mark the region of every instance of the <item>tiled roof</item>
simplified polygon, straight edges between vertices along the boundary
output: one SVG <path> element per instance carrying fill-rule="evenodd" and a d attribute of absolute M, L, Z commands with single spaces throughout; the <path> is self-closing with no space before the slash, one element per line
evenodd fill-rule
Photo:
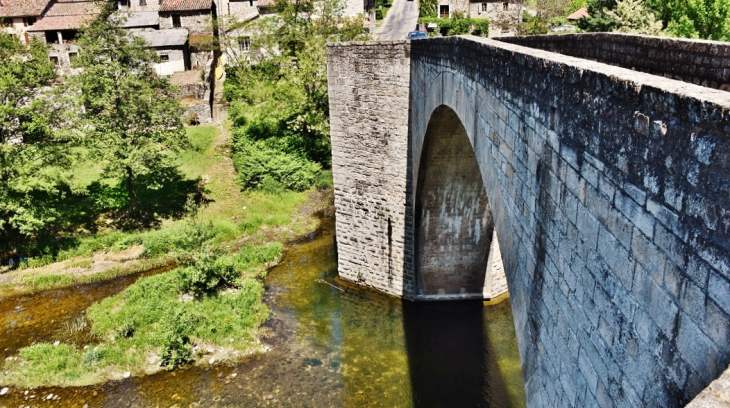
<path fill-rule="evenodd" d="M 584 17 L 590 18 L 590 14 L 588 12 L 586 8 L 581 8 L 576 11 L 567 17 L 568 20 L 577 20 Z"/>
<path fill-rule="evenodd" d="M 92 15 L 97 15 L 100 11 L 98 5 L 93 2 L 85 1 L 78 1 L 76 2 L 58 2 L 53 4 L 44 17 L 55 16 Z"/>
<path fill-rule="evenodd" d="M 153 30 L 149 29 L 137 30 L 130 30 L 134 35 L 142 38 L 153 48 L 166 47 L 183 46 L 188 40 L 188 33 L 187 29 L 182 28 L 176 29 Z"/>
<path fill-rule="evenodd" d="M 40 16 L 49 4 L 50 0 L 0 0 L 1 7 L 0 8 L 0 17 L 29 17 Z"/>
<path fill-rule="evenodd" d="M 154 12 L 138 12 L 129 14 L 126 19 L 124 23 L 124 28 L 142 27 L 146 27 L 155 26 L 159 25 L 159 20 L 158 13 L 153 11 Z"/>
<path fill-rule="evenodd" d="M 203 10 L 207 10 L 212 8 L 213 0 L 163 0 L 163 2 L 160 6 L 159 11 L 182 11 Z"/>
<path fill-rule="evenodd" d="M 27 30 L 31 32 L 45 31 L 68 30 L 78 29 L 89 23 L 88 22 L 94 17 L 90 15 L 79 15 L 75 16 L 67 16 L 45 17 L 40 20 L 31 27 Z"/>
<path fill-rule="evenodd" d="M 76 29 L 81 28 L 100 12 L 99 5 L 90 1 L 80 1 L 58 1 L 54 3 L 41 19 L 32 26 L 27 29 L 32 32 L 57 30 Z"/>

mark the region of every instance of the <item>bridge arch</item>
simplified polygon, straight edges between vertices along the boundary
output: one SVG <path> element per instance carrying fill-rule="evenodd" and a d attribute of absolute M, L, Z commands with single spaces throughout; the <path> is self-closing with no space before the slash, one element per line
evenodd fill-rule
<path fill-rule="evenodd" d="M 445 105 L 440 105 L 432 113 L 426 130 L 420 161 L 415 200 L 415 252 L 417 297 L 421 299 L 440 298 L 493 298 L 505 292 L 506 287 L 492 215 L 483 179 L 472 145 L 465 128 L 456 112 Z"/>

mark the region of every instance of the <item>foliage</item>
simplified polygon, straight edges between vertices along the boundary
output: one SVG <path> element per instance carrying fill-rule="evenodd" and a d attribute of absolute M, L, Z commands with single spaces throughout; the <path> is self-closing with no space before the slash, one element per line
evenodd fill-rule
<path fill-rule="evenodd" d="M 315 187 L 318 189 L 324 189 L 333 188 L 334 184 L 333 178 L 333 174 L 331 170 L 326 170 L 321 172 L 319 178 L 315 182 Z"/>
<path fill-rule="evenodd" d="M 235 269 L 232 257 L 222 257 L 216 256 L 210 253 L 199 253 L 194 255 L 189 259 L 182 258 L 180 264 L 185 266 L 179 270 L 182 290 L 199 298 L 222 287 L 229 287 L 233 285 L 238 275 Z"/>
<path fill-rule="evenodd" d="M 520 24 L 520 35 L 536 35 L 547 34 L 548 30 L 548 26 L 547 23 L 532 15 L 528 12 L 526 10 L 523 14 L 522 21 Z"/>
<path fill-rule="evenodd" d="M 53 128 L 60 126 L 62 119 L 47 94 L 43 89 L 56 76 L 45 45 L 35 40 L 29 45 L 22 44 L 18 39 L 0 29 L 0 259 L 32 239 L 41 231 L 58 218 L 57 197 L 68 191 L 62 185 L 62 176 L 57 166 L 67 164 L 69 134 Z"/>
<path fill-rule="evenodd" d="M 326 41 L 347 41 L 365 39 L 360 19 L 343 18 L 343 3 L 339 0 L 317 0 L 310 2 L 279 0 L 276 5 L 277 15 L 250 22 L 244 26 L 251 34 L 251 48 L 261 50 L 257 61 L 238 60 L 227 67 L 227 79 L 224 92 L 225 98 L 231 102 L 229 114 L 234 123 L 234 160 L 243 189 L 259 189 L 267 175 L 285 188 L 300 191 L 310 187 L 317 177 L 320 169 L 331 166 L 331 145 L 329 135 L 329 103 L 327 89 L 326 56 Z"/>
<path fill-rule="evenodd" d="M 419 2 L 419 18 L 434 18 L 438 17 L 438 0 L 423 0 Z"/>
<path fill-rule="evenodd" d="M 618 27 L 615 31 L 629 33 L 654 35 L 658 35 L 662 29 L 662 22 L 656 20 L 655 15 L 643 5 L 642 0 L 617 0 L 617 5 L 615 9 L 605 11 L 608 17 L 615 21 Z"/>
<path fill-rule="evenodd" d="M 682 37 L 706 39 L 724 41 L 730 41 L 730 3 L 726 0 L 649 0 L 649 5 L 657 11 L 666 24 L 667 32 L 672 35 Z"/>
<path fill-rule="evenodd" d="M 434 23 L 438 25 L 440 32 L 445 35 L 456 35 L 471 34 L 484 36 L 488 36 L 489 26 L 489 20 L 485 18 L 473 18 L 459 17 L 447 19 L 439 18 L 421 18 L 420 21 L 424 24 Z"/>
<path fill-rule="evenodd" d="M 247 139 L 242 139 L 236 145 L 236 152 L 233 157 L 233 161 L 238 173 L 238 178 L 241 185 L 245 190 L 263 188 L 265 180 L 270 180 L 267 185 L 271 187 L 271 181 L 275 181 L 285 188 L 294 191 L 302 191 L 310 187 L 318 177 L 321 169 L 320 165 L 309 161 L 295 154 L 289 153 L 268 145 L 263 141 L 251 141 Z"/>
<path fill-rule="evenodd" d="M 587 8 L 588 6 L 588 0 L 571 0 L 566 10 L 566 16 L 569 15 L 582 8 Z"/>
<path fill-rule="evenodd" d="M 162 340 L 161 365 L 167 369 L 171 370 L 178 366 L 190 363 L 195 360 L 192 354 L 193 345 L 191 343 L 190 335 L 194 330 L 195 326 L 199 323 L 201 317 L 184 308 L 179 308 L 169 312 L 161 321 Z"/>
<path fill-rule="evenodd" d="M 73 65 L 82 69 L 80 73 L 67 78 L 67 94 L 74 95 L 82 113 L 77 122 L 77 129 L 84 137 L 84 141 L 103 165 L 103 177 L 123 179 L 130 212 L 135 213 L 138 208 L 138 184 L 143 184 L 147 189 L 158 190 L 170 182 L 175 173 L 174 168 L 175 153 L 185 146 L 187 141 L 181 120 L 183 109 L 177 101 L 175 89 L 166 78 L 158 76 L 152 65 L 159 59 L 154 51 L 146 46 L 145 42 L 124 29 L 121 19 L 110 15 L 110 6 L 83 31 L 78 41 L 79 53 Z"/>
<path fill-rule="evenodd" d="M 591 32 L 606 32 L 614 30 L 617 26 L 617 22 L 607 15 L 604 10 L 613 10 L 617 4 L 616 0 L 588 0 L 588 12 L 591 17 L 585 18 L 585 17 L 578 20 L 577 25 L 581 30 Z"/>
<path fill-rule="evenodd" d="M 535 11 L 534 20 L 532 24 L 532 30 L 534 31 L 543 24 L 547 25 L 547 23 L 558 17 L 565 17 L 572 6 L 572 0 L 536 0 L 534 7 Z"/>

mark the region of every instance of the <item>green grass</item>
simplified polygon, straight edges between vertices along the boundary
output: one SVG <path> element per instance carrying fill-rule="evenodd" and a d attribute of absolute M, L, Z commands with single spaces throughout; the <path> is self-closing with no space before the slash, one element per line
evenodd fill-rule
<path fill-rule="evenodd" d="M 75 281 L 73 277 L 69 275 L 58 275 L 53 274 L 49 275 L 43 275 L 30 277 L 23 280 L 23 283 L 33 288 L 34 290 L 39 291 L 45 290 L 53 287 L 64 286 L 72 285 Z"/>
<path fill-rule="evenodd" d="M 83 350 L 71 345 L 37 344 L 20 350 L 21 361 L 7 364 L 9 383 L 25 387 L 34 387 L 44 385 L 83 385 L 118 376 L 125 372 L 140 373 L 145 371 L 148 357 L 156 356 L 157 366 L 166 350 L 186 344 L 185 352 L 189 353 L 195 343 L 203 348 L 213 345 L 235 351 L 250 352 L 255 346 L 253 333 L 268 317 L 268 310 L 261 300 L 263 285 L 259 279 L 265 275 L 266 265 L 280 258 L 282 247 L 278 242 L 261 246 L 246 246 L 234 255 L 226 256 L 234 267 L 239 277 L 233 285 L 222 285 L 207 296 L 184 301 L 183 278 L 180 269 L 149 277 L 142 278 L 119 294 L 91 306 L 87 311 L 87 318 L 91 324 L 91 331 L 101 342 L 92 349 Z M 176 343 L 176 335 L 187 340 Z M 192 360 L 200 356 L 190 355 Z M 227 287 L 233 290 L 220 291 Z"/>

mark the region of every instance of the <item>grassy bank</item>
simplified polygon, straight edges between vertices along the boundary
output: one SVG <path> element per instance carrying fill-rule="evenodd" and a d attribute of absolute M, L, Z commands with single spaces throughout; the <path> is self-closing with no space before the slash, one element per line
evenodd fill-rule
<path fill-rule="evenodd" d="M 73 344 L 35 344 L 21 349 L 18 356 L 4 362 L 2 384 L 22 387 L 86 385 L 122 378 L 126 375 L 140 375 L 184 365 L 236 360 L 266 349 L 258 339 L 259 326 L 268 318 L 268 310 L 261 300 L 263 289 L 262 280 L 268 268 L 279 260 L 282 248 L 280 243 L 315 229 L 318 223 L 314 213 L 328 204 L 327 193 L 312 191 L 242 192 L 232 163 L 227 131 L 214 126 L 187 128 L 192 147 L 181 155 L 178 168 L 187 180 L 197 180 L 202 187 L 202 199 L 199 204 L 189 200 L 184 217 L 163 219 L 156 228 L 139 231 L 110 230 L 78 238 L 78 245 L 60 252 L 52 258 L 31 260 L 21 269 L 0 275 L 0 296 L 22 292 L 31 292 L 110 278 L 171 263 L 179 265 L 175 270 L 140 279 L 122 292 L 90 307 L 86 312 L 86 323 L 90 325 L 93 346 L 80 347 Z"/>
<path fill-rule="evenodd" d="M 80 348 L 72 344 L 37 344 L 21 349 L 19 359 L 10 361 L 4 368 L 8 373 L 2 381 L 22 387 L 33 387 L 49 385 L 86 385 L 131 375 L 146 374 L 190 363 L 207 363 L 235 359 L 263 351 L 265 346 L 258 341 L 257 328 L 268 318 L 268 308 L 260 301 L 263 290 L 261 279 L 265 274 L 267 266 L 277 261 L 281 253 L 281 244 L 274 243 L 261 246 L 246 246 L 233 255 L 200 255 L 186 267 L 139 280 L 119 294 L 94 305 L 87 310 L 87 318 L 91 326 L 91 333 L 98 341 L 97 345 Z"/>
<path fill-rule="evenodd" d="M 243 193 L 237 182 L 237 176 L 230 157 L 228 131 L 214 126 L 187 127 L 191 147 L 182 153 L 179 160 L 179 169 L 187 181 L 197 181 L 202 189 L 202 204 L 189 206 L 185 217 L 164 219 L 156 228 L 139 231 L 125 231 L 103 227 L 100 232 L 78 237 L 73 245 L 54 254 L 29 259 L 17 270 L 0 274 L 0 299 L 8 296 L 112 278 L 168 264 L 180 253 L 185 253 L 202 245 L 227 247 L 234 250 L 247 244 L 274 241 L 284 241 L 316 228 L 317 220 L 308 213 L 301 213 L 297 210 L 308 198 L 309 193 L 284 191 L 272 194 L 256 191 Z M 95 178 L 87 168 L 80 170 L 86 183 Z"/>

